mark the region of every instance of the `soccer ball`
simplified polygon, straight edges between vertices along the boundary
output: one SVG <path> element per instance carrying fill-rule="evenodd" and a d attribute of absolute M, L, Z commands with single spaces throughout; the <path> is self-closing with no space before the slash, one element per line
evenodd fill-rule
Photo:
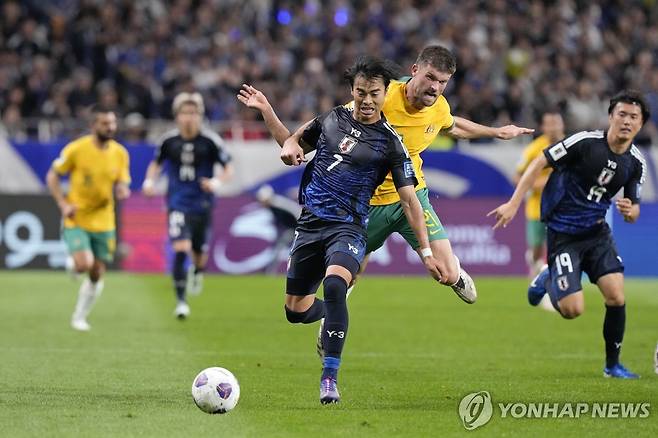
<path fill-rule="evenodd" d="M 226 369 L 219 367 L 211 367 L 201 371 L 194 379 L 191 390 L 193 398 L 197 406 L 204 412 L 211 414 L 223 414 L 231 410 L 237 405 L 240 394 L 240 389 L 238 381 L 232 373 Z"/>

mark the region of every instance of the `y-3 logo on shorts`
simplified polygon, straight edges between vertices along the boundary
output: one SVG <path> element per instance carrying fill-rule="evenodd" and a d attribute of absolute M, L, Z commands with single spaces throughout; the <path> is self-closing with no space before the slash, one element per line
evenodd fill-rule
<path fill-rule="evenodd" d="M 354 254 L 358 254 L 359 251 L 358 248 L 349 243 L 348 244 L 348 249 L 354 253 Z"/>
<path fill-rule="evenodd" d="M 332 338 L 330 337 L 336 336 L 341 339 L 343 339 L 345 335 L 345 333 L 344 331 L 340 331 L 326 330 L 328 337 Z"/>

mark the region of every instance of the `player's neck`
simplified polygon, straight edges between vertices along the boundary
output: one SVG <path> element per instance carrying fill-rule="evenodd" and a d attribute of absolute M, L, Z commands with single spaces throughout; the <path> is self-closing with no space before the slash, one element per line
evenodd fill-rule
<path fill-rule="evenodd" d="M 197 130 L 188 131 L 180 130 L 180 134 L 183 139 L 186 140 L 191 140 L 195 138 L 199 135 L 199 131 Z"/>
<path fill-rule="evenodd" d="M 106 149 L 109 145 L 109 139 L 107 140 L 101 140 L 98 136 L 94 134 L 93 137 L 93 141 L 96 146 L 101 149 Z"/>
<path fill-rule="evenodd" d="M 620 155 L 626 152 L 630 147 L 632 143 L 632 139 L 628 140 L 621 140 L 609 131 L 607 133 L 606 139 L 610 149 L 616 154 Z"/>
<path fill-rule="evenodd" d="M 415 85 L 412 78 L 410 81 L 405 84 L 404 91 L 405 106 L 407 110 L 412 111 L 410 110 L 419 111 L 425 108 L 421 101 L 415 98 Z"/>

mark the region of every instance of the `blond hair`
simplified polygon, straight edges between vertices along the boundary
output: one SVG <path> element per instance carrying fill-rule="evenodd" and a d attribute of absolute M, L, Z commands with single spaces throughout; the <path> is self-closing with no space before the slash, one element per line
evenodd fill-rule
<path fill-rule="evenodd" d="M 204 105 L 203 98 L 200 93 L 196 92 L 191 93 L 187 92 L 180 92 L 174 99 L 172 105 L 172 111 L 175 116 L 184 104 L 192 104 L 196 106 L 200 114 L 203 114 L 205 110 Z"/>

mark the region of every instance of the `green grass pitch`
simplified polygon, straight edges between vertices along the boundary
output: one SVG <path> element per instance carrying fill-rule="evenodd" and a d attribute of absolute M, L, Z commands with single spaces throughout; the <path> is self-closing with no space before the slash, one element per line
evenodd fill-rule
<path fill-rule="evenodd" d="M 658 340 L 658 281 L 627 280 L 627 330 L 621 359 L 630 369 L 643 375 L 637 382 L 603 379 L 602 300 L 595 288 L 586 286 L 586 314 L 570 322 L 526 304 L 524 278 L 476 278 L 480 298 L 474 306 L 465 305 L 449 290 L 423 277 L 365 277 L 349 300 L 350 326 L 339 381 L 343 400 L 339 405 L 321 406 L 318 399 L 320 365 L 315 353 L 316 326 L 288 325 L 283 312 L 283 278 L 254 276 L 235 277 L 207 276 L 203 295 L 191 298 L 192 318 L 180 323 L 172 315 L 174 301 L 169 278 L 163 275 L 108 274 L 104 293 L 89 320 L 93 328 L 90 333 L 75 333 L 68 325 L 78 286 L 61 272 L 2 272 L 0 277 L 0 436 L 151 436 L 294 437 L 329 436 L 372 437 L 479 436 L 588 436 L 614 433 L 618 436 L 658 436 L 658 375 L 654 374 L 652 357 Z M 500 418 L 498 402 L 651 402 L 650 417 L 605 419 L 587 417 L 554 419 Z M 191 399 L 190 386 L 198 370 L 215 364 L 232 370 L 241 383 L 241 401 L 228 415 L 207 415 L 198 410 Z M 456 408 L 463 395 L 482 390 L 491 392 L 495 414 L 489 423 L 473 432 L 465 431 Z"/>

